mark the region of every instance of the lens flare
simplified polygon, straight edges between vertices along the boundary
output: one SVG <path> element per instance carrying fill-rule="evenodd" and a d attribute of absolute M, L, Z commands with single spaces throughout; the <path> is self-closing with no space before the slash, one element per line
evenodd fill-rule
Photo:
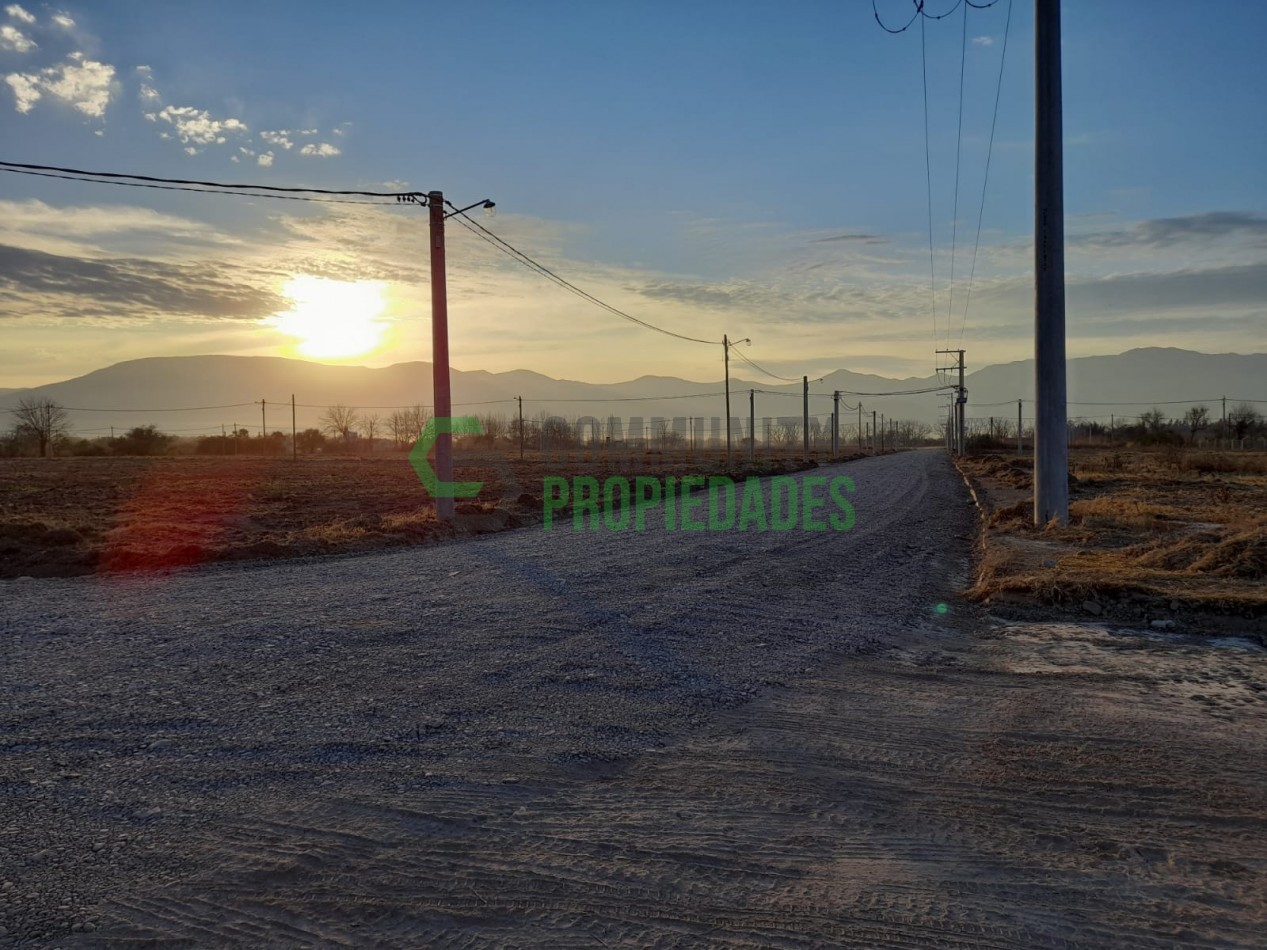
<path fill-rule="evenodd" d="M 292 302 L 291 310 L 267 318 L 263 323 L 297 339 L 295 348 L 300 355 L 317 358 L 337 358 L 363 355 L 381 346 L 387 324 L 380 319 L 386 305 L 384 294 L 387 285 L 382 281 L 342 281 L 305 275 L 289 279 L 282 290 Z"/>

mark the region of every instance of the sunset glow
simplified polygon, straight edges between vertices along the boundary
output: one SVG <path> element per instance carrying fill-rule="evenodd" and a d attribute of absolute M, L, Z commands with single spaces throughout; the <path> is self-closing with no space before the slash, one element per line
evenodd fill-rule
<path fill-rule="evenodd" d="M 386 306 L 384 295 L 386 284 L 381 281 L 349 282 L 304 275 L 289 279 L 282 292 L 292 301 L 292 309 L 264 320 L 267 325 L 297 339 L 295 349 L 298 354 L 318 359 L 360 356 L 375 350 L 382 344 L 386 323 L 380 319 Z"/>

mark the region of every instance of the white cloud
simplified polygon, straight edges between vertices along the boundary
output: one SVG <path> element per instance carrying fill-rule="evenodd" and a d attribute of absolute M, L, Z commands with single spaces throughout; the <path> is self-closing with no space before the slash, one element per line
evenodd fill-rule
<path fill-rule="evenodd" d="M 146 65 L 139 65 L 134 68 L 136 73 L 146 78 L 152 77 L 152 70 L 150 66 Z"/>
<path fill-rule="evenodd" d="M 254 157 L 257 153 L 253 150 L 244 146 L 239 146 L 238 151 L 243 155 L 250 157 Z"/>
<path fill-rule="evenodd" d="M 260 132 L 260 138 L 268 144 L 280 147 L 288 150 L 292 148 L 294 143 L 288 138 L 292 133 L 286 130 L 265 130 Z"/>
<path fill-rule="evenodd" d="M 9 24 L 0 26 L 0 48 L 13 50 L 19 53 L 26 53 L 38 45 L 16 28 Z"/>
<path fill-rule="evenodd" d="M 191 146 L 185 146 L 184 150 L 186 154 L 192 156 L 198 154 L 199 150 L 195 147 Z"/>
<path fill-rule="evenodd" d="M 230 155 L 230 161 L 234 163 L 239 163 L 240 159 L 238 155 Z"/>
<path fill-rule="evenodd" d="M 161 100 L 161 96 L 154 87 L 144 83 L 140 85 L 139 96 L 143 102 L 157 102 Z"/>
<path fill-rule="evenodd" d="M 975 45 L 983 47 L 989 47 L 993 45 L 994 41 L 992 37 L 987 35 L 974 37 L 971 42 Z"/>
<path fill-rule="evenodd" d="M 37 73 L 14 73 L 5 77 L 5 81 L 14 90 L 17 112 L 26 113 L 46 94 L 66 103 L 85 115 L 96 118 L 102 118 L 112 96 L 114 81 L 114 66 L 86 59 L 83 53 L 71 53 L 67 63 L 41 70 Z"/>
<path fill-rule="evenodd" d="M 329 143 L 312 144 L 310 143 L 301 148 L 299 154 L 305 156 L 328 157 L 334 157 L 341 154 L 341 149 Z"/>
<path fill-rule="evenodd" d="M 64 13 L 59 13 L 52 16 L 51 20 L 56 25 L 68 30 L 75 26 L 75 21 L 69 16 Z"/>
<path fill-rule="evenodd" d="M 270 151 L 258 155 L 257 160 L 258 165 L 262 167 L 270 167 L 273 165 L 274 157 L 273 153 Z"/>
<path fill-rule="evenodd" d="M 0 243 L 58 253 L 71 252 L 93 256 L 105 253 L 118 253 L 117 243 L 127 236 L 149 236 L 162 242 L 174 238 L 222 243 L 227 240 L 206 223 L 176 216 L 146 208 L 118 205 L 57 207 L 35 199 L 0 201 Z"/>
<path fill-rule="evenodd" d="M 5 7 L 5 11 L 8 16 L 21 22 L 28 24 L 34 24 L 36 21 L 36 17 L 17 4 L 12 4 Z"/>
<path fill-rule="evenodd" d="M 249 130 L 244 123 L 235 118 L 215 119 L 207 111 L 188 106 L 166 106 L 157 114 L 158 118 L 172 125 L 181 143 L 199 145 L 222 144 L 226 141 L 224 133 L 244 133 Z"/>
<path fill-rule="evenodd" d="M 306 129 L 302 130 L 298 130 L 295 134 L 303 136 L 314 136 L 318 134 L 319 130 L 317 129 Z"/>

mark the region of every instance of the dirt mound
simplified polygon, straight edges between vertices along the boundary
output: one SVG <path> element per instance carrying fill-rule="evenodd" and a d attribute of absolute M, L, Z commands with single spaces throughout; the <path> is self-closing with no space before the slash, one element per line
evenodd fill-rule
<path fill-rule="evenodd" d="M 1210 549 L 1189 567 L 1188 571 L 1246 579 L 1267 579 L 1267 519 L 1263 519 L 1250 528 L 1232 533 Z"/>

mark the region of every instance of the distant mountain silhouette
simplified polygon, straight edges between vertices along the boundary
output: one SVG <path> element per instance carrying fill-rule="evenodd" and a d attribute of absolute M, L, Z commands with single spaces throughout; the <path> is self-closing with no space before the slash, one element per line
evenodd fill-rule
<path fill-rule="evenodd" d="M 290 430 L 290 396 L 296 396 L 298 427 L 315 426 L 326 407 L 339 402 L 387 417 L 395 406 L 432 405 L 431 364 L 422 361 L 380 368 L 329 365 L 279 357 L 208 356 L 146 358 L 119 363 L 66 381 L 25 389 L 0 390 L 0 408 L 13 408 L 22 397 L 46 397 L 70 408 L 74 430 L 89 436 L 151 423 L 166 431 L 192 435 L 236 424 L 257 432 L 261 424 L 259 399 L 266 399 L 267 429 Z M 1207 354 L 1172 348 L 1141 348 L 1118 355 L 1077 358 L 1068 363 L 1070 416 L 1134 418 L 1153 405 L 1180 400 L 1203 400 L 1217 417 L 1219 398 L 1267 400 L 1267 354 Z M 453 371 L 452 380 L 455 414 L 516 413 L 515 396 L 523 396 L 525 416 L 620 418 L 720 417 L 724 411 L 722 380 L 691 381 L 654 375 L 608 385 L 560 380 L 524 369 L 507 372 Z M 823 417 L 831 412 L 831 391 L 842 390 L 842 422 L 853 420 L 860 400 L 868 417 L 873 409 L 889 418 L 941 419 L 943 399 L 937 394 L 891 396 L 853 395 L 926 389 L 940 384 L 936 376 L 899 379 L 839 370 L 811 384 L 811 413 Z M 1015 399 L 1033 399 L 1033 363 L 1027 360 L 984 367 L 967 375 L 970 417 L 1015 417 Z M 801 415 L 800 385 L 731 377 L 731 416 L 747 420 L 749 390 L 755 390 L 757 418 Z M 1160 406 L 1170 414 L 1181 416 L 1184 406 Z"/>

